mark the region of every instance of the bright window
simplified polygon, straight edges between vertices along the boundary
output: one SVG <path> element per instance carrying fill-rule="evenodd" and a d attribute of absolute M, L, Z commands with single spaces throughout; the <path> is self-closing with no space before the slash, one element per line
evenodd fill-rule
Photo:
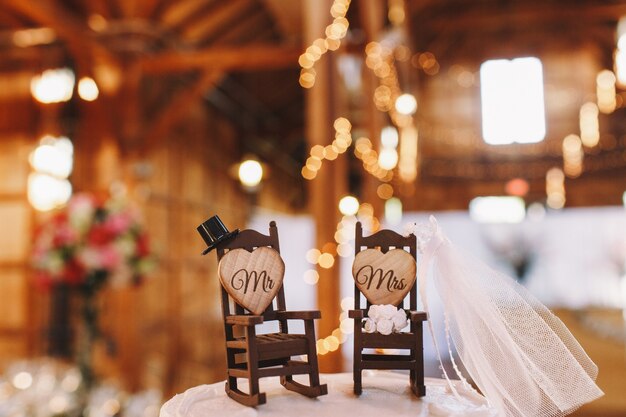
<path fill-rule="evenodd" d="M 535 143 L 543 140 L 546 132 L 545 121 L 542 66 L 540 59 L 532 57 L 526 57 L 510 60 L 488 60 L 481 65 L 480 72 L 482 115 L 482 126 L 483 138 L 486 143 L 494 145 L 501 145 L 515 143 Z"/>

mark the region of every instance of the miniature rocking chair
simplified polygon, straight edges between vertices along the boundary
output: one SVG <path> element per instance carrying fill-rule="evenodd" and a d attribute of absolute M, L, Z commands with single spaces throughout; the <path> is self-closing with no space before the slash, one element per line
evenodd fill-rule
<path fill-rule="evenodd" d="M 222 306 L 226 340 L 227 372 L 226 392 L 229 397 L 244 405 L 252 407 L 266 403 L 266 394 L 259 391 L 259 377 L 280 376 L 280 382 L 287 389 L 309 397 L 315 397 L 327 394 L 327 384 L 320 384 L 316 347 L 314 320 L 321 317 L 320 311 L 286 311 L 284 290 L 282 283 L 284 268 L 279 252 L 279 242 L 276 224 L 272 221 L 269 227 L 269 236 L 253 230 L 243 230 L 233 238 L 216 245 L 222 286 Z M 241 286 L 247 289 L 258 291 L 256 296 L 267 297 L 267 308 L 261 303 L 260 307 L 241 297 Z M 255 325 L 269 321 L 279 321 L 279 332 L 268 334 L 256 334 Z M 305 334 L 291 334 L 288 330 L 288 320 L 304 320 Z M 309 387 L 294 381 L 293 375 L 309 374 Z M 249 387 L 248 394 L 239 389 L 237 378 L 247 378 Z M 224 282 L 228 258 L 235 255 L 229 278 Z M 292 360 L 292 356 L 306 355 L 306 362 Z M 250 259 L 257 254 L 256 266 L 251 268 Z M 279 283 L 273 275 L 280 275 Z M 276 272 L 271 269 L 277 267 L 280 271 Z M 248 271 L 241 272 L 247 265 Z M 239 295 L 234 292 L 240 290 Z"/>
<path fill-rule="evenodd" d="M 362 391 L 362 370 L 367 369 L 409 370 L 411 391 L 418 397 L 425 396 L 423 353 L 423 321 L 427 320 L 427 313 L 417 310 L 417 285 L 415 273 L 416 247 L 416 236 L 412 234 L 404 237 L 390 230 L 382 230 L 368 237 L 363 236 L 362 226 L 359 221 L 356 225 L 355 242 L 355 263 L 352 271 L 355 276 L 355 309 L 349 312 L 349 317 L 354 319 L 354 363 L 353 367 L 354 393 L 359 396 Z M 368 317 L 368 309 L 373 304 L 392 304 L 407 311 L 410 324 L 409 331 L 384 335 L 380 333 L 366 333 L 363 328 L 363 319 Z M 394 291 L 394 286 L 403 280 L 396 279 L 400 268 L 410 273 L 404 283 L 405 287 L 399 294 L 395 294 L 395 302 L 381 302 L 374 299 L 389 300 L 387 290 Z M 408 354 L 363 353 L 364 349 L 399 349 L 408 351 Z M 361 294 L 366 298 L 366 308 L 361 308 Z M 365 275 L 358 275 L 359 271 L 366 271 Z M 405 307 L 406 297 L 410 308 Z"/>

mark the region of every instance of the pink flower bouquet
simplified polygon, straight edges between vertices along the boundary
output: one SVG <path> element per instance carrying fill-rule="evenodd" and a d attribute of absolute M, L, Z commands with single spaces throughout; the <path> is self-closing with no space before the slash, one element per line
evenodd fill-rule
<path fill-rule="evenodd" d="M 86 194 L 76 194 L 62 211 L 54 214 L 50 220 L 41 226 L 36 235 L 33 256 L 33 262 L 38 284 L 46 288 L 56 283 L 64 283 L 72 285 L 98 287 L 108 281 L 114 286 L 122 286 L 140 283 L 143 277 L 154 265 L 147 234 L 141 224 L 138 211 L 133 207 L 120 200 L 113 199 L 105 200 Z"/>

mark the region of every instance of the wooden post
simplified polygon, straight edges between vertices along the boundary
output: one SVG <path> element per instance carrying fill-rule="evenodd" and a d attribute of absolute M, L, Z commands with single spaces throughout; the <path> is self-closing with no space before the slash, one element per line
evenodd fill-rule
<path fill-rule="evenodd" d="M 324 161 L 322 168 L 318 172 L 316 178 L 308 183 L 309 210 L 316 222 L 316 247 L 320 249 L 328 242 L 333 242 L 339 215 L 337 204 L 341 193 L 345 191 L 347 178 L 344 164 L 339 164 L 335 161 Z M 316 144 L 327 145 L 331 143 L 334 137 L 333 124 L 335 118 L 333 88 L 337 81 L 333 53 L 327 53 L 315 66 L 317 74 L 315 86 L 306 91 L 306 134 L 308 146 L 312 146 Z M 322 313 L 322 319 L 319 323 L 318 338 L 328 337 L 339 324 L 340 307 L 338 266 L 331 269 L 318 268 L 320 278 L 317 285 L 318 306 Z M 309 45 L 316 39 L 324 36 L 325 27 L 331 22 L 330 10 L 331 0 L 307 0 L 304 4 L 304 45 Z M 320 356 L 320 372 L 336 372 L 342 370 L 342 358 L 340 350 Z"/>

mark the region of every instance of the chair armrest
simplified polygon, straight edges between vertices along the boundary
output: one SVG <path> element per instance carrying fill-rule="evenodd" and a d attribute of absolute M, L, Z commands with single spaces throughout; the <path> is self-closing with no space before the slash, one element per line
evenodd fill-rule
<path fill-rule="evenodd" d="M 229 316 L 226 316 L 225 320 L 227 324 L 235 325 L 248 326 L 262 324 L 264 320 L 263 316 L 255 315 L 233 315 Z"/>
<path fill-rule="evenodd" d="M 354 319 L 363 319 L 365 316 L 365 310 L 361 309 L 357 310 L 349 310 L 348 313 L 348 317 Z"/>
<path fill-rule="evenodd" d="M 295 319 L 310 320 L 317 319 L 321 319 L 321 312 L 316 310 L 311 311 L 276 311 L 276 318 L 280 320 L 288 319 L 286 320 Z"/>
<path fill-rule="evenodd" d="M 422 311 L 413 311 L 409 310 L 406 312 L 410 315 L 409 316 L 410 321 L 415 322 L 419 322 L 428 320 L 428 317 L 426 312 Z"/>

